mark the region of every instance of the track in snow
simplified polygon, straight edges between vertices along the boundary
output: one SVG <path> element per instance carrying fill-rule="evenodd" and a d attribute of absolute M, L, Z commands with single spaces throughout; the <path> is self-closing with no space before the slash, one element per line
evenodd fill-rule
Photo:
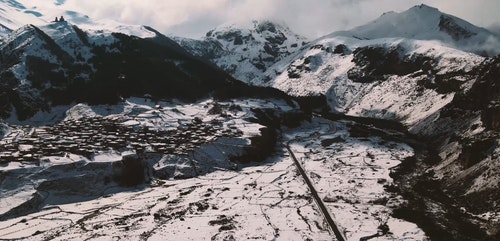
<path fill-rule="evenodd" d="M 319 196 L 309 177 L 307 175 L 304 169 L 300 163 L 296 158 L 294 154 L 289 145 L 290 141 L 286 143 L 286 148 L 294 162 L 301 176 L 302 176 L 311 192 L 312 195 L 320 210 L 324 217 L 334 234 L 337 240 L 341 241 L 345 241 L 346 239 L 329 212 L 323 201 Z"/>

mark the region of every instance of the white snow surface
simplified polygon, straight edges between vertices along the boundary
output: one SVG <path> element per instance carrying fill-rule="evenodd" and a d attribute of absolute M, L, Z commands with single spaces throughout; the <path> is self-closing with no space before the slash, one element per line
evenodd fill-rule
<path fill-rule="evenodd" d="M 48 22 L 41 18 L 40 17 L 42 14 L 35 10 L 28 8 L 22 4 L 14 0 L 0 0 L 0 38 L 4 37 L 14 30 L 26 24 L 45 24 Z"/>
<path fill-rule="evenodd" d="M 206 114 L 213 104 L 211 99 L 192 104 L 166 102 L 154 103 L 146 99 L 132 98 L 119 105 L 107 106 L 90 106 L 79 104 L 66 110 L 66 121 L 83 121 L 87 118 L 96 116 L 136 126 L 146 126 L 157 129 L 179 128 L 186 121 L 198 116 L 205 122 L 217 119 L 229 127 L 234 126 L 245 133 L 239 138 L 220 138 L 197 149 L 192 157 L 198 160 L 206 158 L 208 172 L 188 179 L 152 179 L 151 184 L 128 188 L 120 187 L 113 183 L 105 184 L 101 179 L 112 171 L 114 163 L 119 162 L 123 156 L 130 155 L 130 150 L 113 150 L 101 152 L 89 158 L 73 154 L 43 157 L 38 164 L 26 162 L 14 162 L 0 166 L 0 170 L 9 173 L 0 185 L 0 214 L 28 200 L 42 203 L 41 209 L 25 216 L 0 221 L 0 239 L 39 240 L 49 238 L 60 240 L 100 239 L 153 240 L 240 240 L 249 238 L 259 240 L 331 240 L 332 236 L 304 181 L 299 175 L 290 156 L 283 145 L 277 145 L 277 153 L 262 163 L 225 165 L 228 155 L 238 154 L 249 143 L 245 136 L 252 136 L 261 125 L 239 121 L 249 114 L 249 108 L 268 107 L 285 110 L 292 108 L 281 101 L 241 100 L 218 104 L 238 104 L 243 110 L 225 113 L 235 118 Z M 385 191 L 383 185 L 392 183 L 389 170 L 414 153 L 406 144 L 382 140 L 378 137 L 362 138 L 351 137 L 349 133 L 349 121 L 334 122 L 315 117 L 311 122 L 304 123 L 298 128 L 283 130 L 283 143 L 288 143 L 312 180 L 316 189 L 349 241 L 377 234 L 379 225 L 387 225 L 391 232 L 380 236 L 375 240 L 425 240 L 426 236 L 415 224 L 391 217 L 392 209 L 405 201 L 401 197 Z M 190 158 L 180 158 L 173 155 L 151 155 L 146 161 L 154 170 L 186 174 L 192 170 Z M 20 127 L 18 134 L 8 136 L 6 142 L 27 134 L 26 129 Z M 342 139 L 327 145 L 322 143 L 335 138 Z M 39 185 L 45 186 L 42 192 L 34 189 Z M 42 131 L 35 127 L 29 133 Z"/>
<path fill-rule="evenodd" d="M 85 14 L 63 8 L 55 2 L 53 8 L 45 4 L 40 4 L 35 1 L 0 0 L 1 5 L 0 10 L 0 38 L 4 38 L 13 31 L 25 25 L 30 24 L 37 26 L 44 26 L 54 21 L 56 16 L 59 19 L 62 15 L 66 22 L 77 26 L 86 31 L 98 33 L 102 34 L 107 33 L 117 32 L 144 38 L 153 37 L 157 35 L 144 27 L 146 26 L 138 25 L 123 24 L 111 19 L 101 19 L 97 20 L 91 19 Z"/>
<path fill-rule="evenodd" d="M 351 137 L 347 126 L 351 123 L 347 121 L 333 122 L 319 118 L 298 128 L 285 133 L 294 154 L 299 160 L 312 180 L 313 184 L 333 216 L 347 240 L 358 240 L 375 234 L 378 227 L 385 224 L 389 227 L 391 234 L 382 235 L 375 240 L 425 240 L 425 233 L 413 223 L 391 217 L 391 210 L 405 202 L 401 196 L 391 194 L 384 190 L 384 185 L 391 185 L 393 181 L 389 174 L 391 168 L 400 164 L 402 160 L 413 155 L 413 149 L 406 144 L 393 142 L 387 143 L 378 137 L 361 138 Z M 331 140 L 331 144 L 324 144 Z"/>
<path fill-rule="evenodd" d="M 388 12 L 372 22 L 346 31 L 340 31 L 332 33 L 329 37 L 338 36 L 343 36 L 352 37 L 360 39 L 403 38 L 421 40 L 435 40 L 439 41 L 446 46 L 476 53 L 485 53 L 490 56 L 494 56 L 500 53 L 500 39 L 496 35 L 485 29 L 473 25 L 460 18 L 440 12 L 438 9 L 423 4 L 412 8 L 400 13 L 392 12 Z M 450 26 L 454 27 L 453 32 L 449 34 L 443 25 L 445 21 L 448 21 Z"/>

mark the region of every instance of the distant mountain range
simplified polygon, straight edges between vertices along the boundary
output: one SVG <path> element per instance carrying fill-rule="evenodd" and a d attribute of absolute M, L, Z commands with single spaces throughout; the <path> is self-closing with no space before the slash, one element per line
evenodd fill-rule
<path fill-rule="evenodd" d="M 171 37 L 192 54 L 209 60 L 228 72 L 238 79 L 258 85 L 267 85 L 281 73 L 286 65 L 298 58 L 303 57 L 306 43 L 309 48 L 334 41 L 329 51 L 333 51 L 336 45 L 341 44 L 354 48 L 364 46 L 396 42 L 407 42 L 422 51 L 432 49 L 434 45 L 451 49 L 455 49 L 483 56 L 494 56 L 500 53 L 500 37 L 486 29 L 475 26 L 459 18 L 441 12 L 437 9 L 424 5 L 420 5 L 400 13 L 388 12 L 368 24 L 345 31 L 339 31 L 311 41 L 295 33 L 284 24 L 278 24 L 271 21 L 254 21 L 250 23 L 229 23 L 215 28 L 207 33 L 203 40 L 199 40 Z M 416 40 L 418 43 L 409 43 Z"/>

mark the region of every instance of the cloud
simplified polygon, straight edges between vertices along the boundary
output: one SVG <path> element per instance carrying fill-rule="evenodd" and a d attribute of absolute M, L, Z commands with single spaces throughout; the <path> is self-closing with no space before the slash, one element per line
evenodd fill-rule
<path fill-rule="evenodd" d="M 481 26 L 488 26 L 500 23 L 498 16 L 500 9 L 500 1 L 494 0 L 457 1 L 453 0 L 331 0 L 187 0 L 110 0 L 103 1 L 73 0 L 60 1 L 17 0 L 26 5 L 41 5 L 69 9 L 86 14 L 95 20 L 107 18 L 130 24 L 142 24 L 151 26 L 163 32 L 181 36 L 194 37 L 201 37 L 208 31 L 220 24 L 232 21 L 247 21 L 255 19 L 269 19 L 287 23 L 293 31 L 312 38 L 321 36 L 335 31 L 347 29 L 364 24 L 375 19 L 386 11 L 403 11 L 415 5 L 423 3 L 438 8 L 442 11 L 462 18 L 474 24 Z M 55 6 L 55 2 L 63 3 L 62 6 Z"/>
<path fill-rule="evenodd" d="M 500 23 L 496 23 L 491 25 L 488 27 L 488 30 L 494 33 L 498 36 L 500 37 Z"/>

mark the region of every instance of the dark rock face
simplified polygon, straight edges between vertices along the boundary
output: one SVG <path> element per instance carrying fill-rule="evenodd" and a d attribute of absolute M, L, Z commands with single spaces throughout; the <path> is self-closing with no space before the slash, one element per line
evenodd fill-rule
<path fill-rule="evenodd" d="M 354 56 L 353 61 L 357 65 L 348 71 L 348 78 L 355 82 L 368 83 L 378 80 L 383 80 L 385 79 L 384 75 L 404 75 L 409 74 L 421 69 L 425 61 L 430 59 L 418 55 L 406 56 L 402 55 L 403 50 L 399 46 L 387 50 L 387 49 L 380 47 L 372 47 L 367 47 L 356 48 L 353 53 Z"/>
<path fill-rule="evenodd" d="M 352 52 L 347 46 L 343 44 L 340 44 L 336 46 L 333 51 L 334 54 L 347 55 L 351 54 Z"/>
<path fill-rule="evenodd" d="M 427 72 L 425 78 L 421 79 L 418 83 L 420 87 L 434 90 L 438 93 L 443 94 L 456 93 L 462 91 L 462 86 L 465 82 L 464 80 L 470 80 L 474 79 L 476 74 L 474 70 L 467 72 L 462 70 L 458 70 L 453 72 L 448 72 L 443 74 L 439 74 L 434 70 L 432 69 L 431 62 L 433 61 L 424 62 L 423 69 Z"/>
<path fill-rule="evenodd" d="M 243 38 L 240 36 L 236 36 L 234 39 L 233 44 L 236 45 L 242 45 L 243 43 Z"/>
<path fill-rule="evenodd" d="M 476 70 L 478 73 L 478 79 L 468 93 L 460 94 L 453 101 L 455 107 L 472 111 L 477 110 L 481 110 L 481 119 L 487 128 L 488 130 L 497 131 L 499 130 L 500 122 L 500 78 L 499 80 L 500 72 L 500 56 L 495 57 L 495 58 L 488 60 L 484 63 Z"/>
<path fill-rule="evenodd" d="M 494 138 L 488 138 L 483 139 L 471 140 L 463 140 L 464 144 L 462 152 L 458 158 L 462 165 L 464 169 L 470 168 L 485 159 L 489 156 L 493 155 L 493 151 L 497 146 Z"/>
<path fill-rule="evenodd" d="M 5 124 L 4 124 L 2 120 L 0 120 L 0 140 L 8 133 L 9 129 L 9 127 Z M 1 181 L 1 176 L 0 179 Z"/>
<path fill-rule="evenodd" d="M 260 32 L 268 31 L 272 33 L 276 33 L 277 31 L 276 26 L 271 22 L 265 21 L 259 24 L 258 25 L 256 29 L 259 33 Z"/>
<path fill-rule="evenodd" d="M 187 51 L 192 54 L 198 57 L 208 60 L 218 58 L 225 54 L 226 52 L 220 42 L 215 39 L 207 39 L 203 41 L 184 39 L 178 39 L 179 44 Z"/>
<path fill-rule="evenodd" d="M 233 30 L 220 34 L 216 35 L 216 38 L 219 39 L 223 39 L 228 41 L 229 42 L 235 41 L 236 38 L 242 39 L 242 32 L 238 30 Z"/>
<path fill-rule="evenodd" d="M 500 211 L 498 200 L 500 200 L 500 191 L 498 187 L 498 180 L 494 177 L 499 175 L 500 157 L 498 151 L 500 147 L 499 111 L 500 95 L 500 55 L 484 62 L 473 71 L 476 75 L 476 81 L 468 91 L 459 91 L 451 103 L 442 109 L 438 118 L 433 121 L 423 121 L 428 124 L 421 129 L 423 133 L 416 133 L 423 137 L 436 154 L 437 159 L 426 164 L 429 176 L 424 175 L 416 179 L 422 178 L 433 181 L 434 188 L 428 188 L 433 192 L 427 195 L 436 198 L 435 191 L 440 189 L 441 202 L 465 208 L 469 213 L 461 213 L 457 211 L 454 215 L 454 220 L 463 220 L 481 226 L 483 230 L 471 236 L 471 240 L 494 240 L 500 236 L 499 221 L 483 219 L 479 220 L 471 217 L 470 213 L 476 215 L 491 211 L 496 212 Z M 463 233 L 454 235 L 454 237 L 460 237 Z M 434 172 L 439 172 L 439 177 L 434 175 Z M 456 226 L 453 230 L 460 230 Z M 487 232 L 488 236 L 481 236 Z M 429 118 L 436 118 L 434 115 Z"/>
<path fill-rule="evenodd" d="M 115 164 L 117 171 L 114 178 L 120 185 L 127 186 L 135 186 L 144 183 L 146 175 L 147 169 L 147 164 L 137 155 L 127 155 L 123 157 L 121 162 Z"/>
<path fill-rule="evenodd" d="M 465 29 L 459 25 L 451 18 L 447 16 L 443 15 L 441 15 L 439 25 L 440 31 L 447 33 L 453 40 L 457 41 L 463 39 L 467 39 L 477 34 L 472 32 L 471 32 Z"/>
<path fill-rule="evenodd" d="M 251 138 L 251 147 L 246 148 L 245 155 L 239 157 L 234 161 L 246 163 L 251 162 L 255 162 L 255 161 L 259 162 L 263 161 L 268 157 L 274 152 L 278 137 L 277 130 L 272 127 L 265 127 L 260 129 L 260 135 Z"/>
<path fill-rule="evenodd" d="M 11 71 L 7 70 L 0 74 L 0 118 L 5 118 L 9 117 L 14 108 L 15 110 L 16 108 L 19 119 L 23 119 L 32 115 L 41 109 L 43 110 L 48 108 L 48 106 L 43 100 L 38 92 L 31 89 L 27 86 L 19 86 L 18 81 L 14 74 Z"/>
<path fill-rule="evenodd" d="M 303 57 L 295 61 L 290 65 L 289 65 L 287 69 L 288 77 L 292 79 L 296 79 L 301 78 L 302 74 L 312 72 L 310 71 L 315 71 L 323 64 L 323 60 L 321 56 L 317 55 L 312 55 L 307 57 Z M 350 53 L 350 49 L 343 45 L 341 46 L 339 45 L 336 53 L 332 51 L 331 47 L 322 45 L 323 44 L 317 44 L 308 48 L 311 49 L 319 49 L 324 52 L 328 54 L 336 54 L 344 55 L 343 52 Z"/>
<path fill-rule="evenodd" d="M 287 39 L 283 32 L 279 31 L 276 26 L 276 25 L 271 22 L 265 21 L 266 22 L 259 23 L 256 28 L 257 33 L 262 33 L 266 31 L 267 31 L 274 34 L 265 38 L 270 44 L 275 45 L 280 45 L 284 43 Z"/>
<path fill-rule="evenodd" d="M 266 43 L 264 46 L 264 48 L 265 52 L 274 57 L 277 57 L 279 53 L 279 49 L 278 46 L 270 44 L 271 43 Z"/>

